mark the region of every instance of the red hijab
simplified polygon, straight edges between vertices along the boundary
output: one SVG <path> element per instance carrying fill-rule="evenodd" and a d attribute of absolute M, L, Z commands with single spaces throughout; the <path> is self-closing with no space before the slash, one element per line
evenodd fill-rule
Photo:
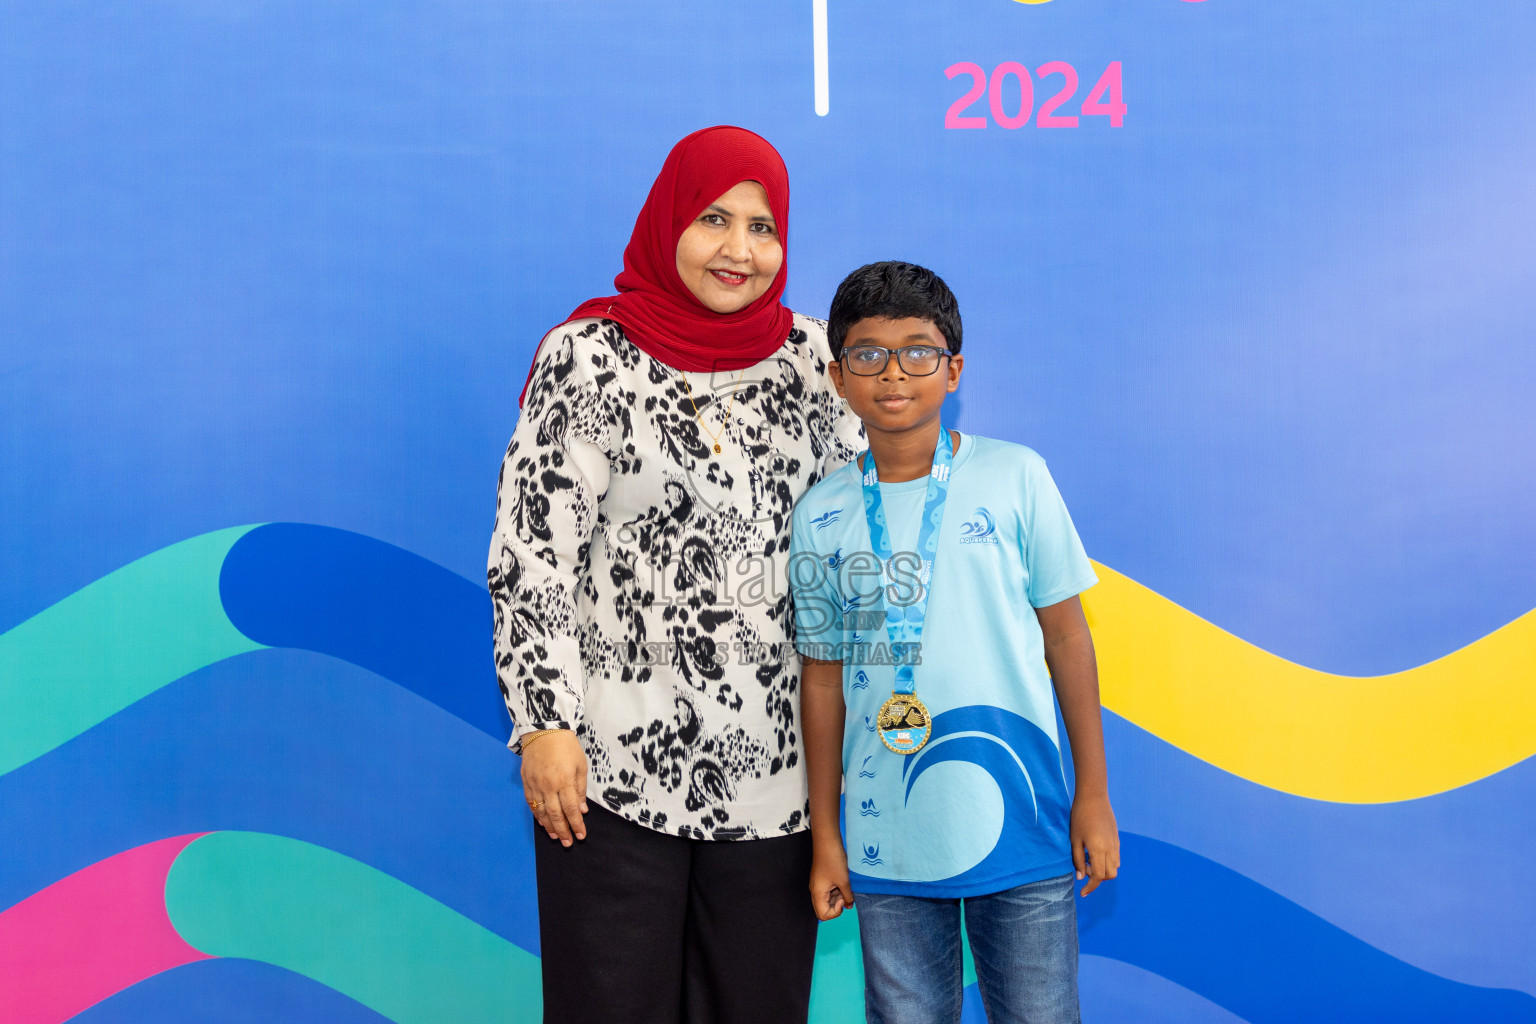
<path fill-rule="evenodd" d="M 787 276 L 787 221 L 789 193 L 787 170 L 780 155 L 765 139 L 740 127 L 720 126 L 695 131 L 673 146 L 640 212 L 624 255 L 623 270 L 613 281 L 620 294 L 591 299 L 577 307 L 564 322 L 591 316 L 617 320 L 635 346 L 675 369 L 694 372 L 744 369 L 768 357 L 784 343 L 792 322 L 792 312 L 780 302 Z M 683 232 L 709 204 L 740 182 L 750 180 L 763 185 L 786 257 L 768 291 L 741 310 L 726 315 L 705 307 L 683 283 L 676 270 L 676 247 Z"/>

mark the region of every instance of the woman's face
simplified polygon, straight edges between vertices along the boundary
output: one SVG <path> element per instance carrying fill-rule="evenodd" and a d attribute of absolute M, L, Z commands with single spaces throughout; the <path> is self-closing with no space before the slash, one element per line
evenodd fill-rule
<path fill-rule="evenodd" d="M 771 213 L 764 188 L 755 181 L 742 181 L 722 195 L 701 212 L 684 231 L 677 244 L 676 265 L 681 280 L 704 306 L 719 314 L 736 312 L 766 293 L 782 266 L 784 255 L 777 225 Z"/>

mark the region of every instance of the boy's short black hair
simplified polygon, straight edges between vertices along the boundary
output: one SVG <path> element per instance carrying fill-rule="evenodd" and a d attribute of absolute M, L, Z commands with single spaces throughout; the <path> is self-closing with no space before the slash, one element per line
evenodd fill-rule
<path fill-rule="evenodd" d="M 840 358 L 848 330 L 857 322 L 866 318 L 901 319 L 911 317 L 929 320 L 941 331 L 952 354 L 961 351 L 962 325 L 957 300 L 943 280 L 932 271 L 918 265 L 897 261 L 886 261 L 866 265 L 849 274 L 839 286 L 832 301 L 828 324 L 828 338 L 834 359 Z"/>

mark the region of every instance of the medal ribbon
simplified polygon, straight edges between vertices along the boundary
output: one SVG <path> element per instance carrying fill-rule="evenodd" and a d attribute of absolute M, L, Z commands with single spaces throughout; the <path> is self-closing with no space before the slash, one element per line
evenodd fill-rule
<path fill-rule="evenodd" d="M 915 649 L 920 642 L 954 453 L 950 430 L 941 427 L 941 442 L 937 445 L 927 483 L 926 498 L 917 547 L 927 579 L 915 600 L 904 607 L 894 607 L 885 598 L 885 583 L 880 587 L 879 598 L 885 606 L 887 631 L 894 654 L 903 654 L 895 668 L 895 695 L 909 695 L 915 692 L 914 669 L 907 654 L 909 647 Z M 866 451 L 863 458 L 866 469 L 862 477 L 864 507 L 873 551 L 883 567 L 885 580 L 894 579 L 890 565 L 893 557 L 892 542 L 883 507 L 877 470 L 873 456 Z"/>

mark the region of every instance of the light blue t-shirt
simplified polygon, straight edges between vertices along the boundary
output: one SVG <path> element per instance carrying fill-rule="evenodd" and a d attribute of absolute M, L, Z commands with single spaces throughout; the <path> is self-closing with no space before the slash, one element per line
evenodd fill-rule
<path fill-rule="evenodd" d="M 922 751 L 900 755 L 884 747 L 874 729 L 877 711 L 895 687 L 880 592 L 881 568 L 871 549 L 857 465 L 844 466 L 811 489 L 794 509 L 790 572 L 795 605 L 797 647 L 804 656 L 844 661 L 843 693 L 847 709 L 844 748 L 845 838 L 855 892 L 951 897 L 985 895 L 1071 871 L 1068 801 L 1056 728 L 1054 695 L 1043 655 L 1042 635 L 1034 610 L 1072 597 L 1098 582 L 1043 459 L 1028 447 L 965 434 L 955 454 L 915 671 L 915 691 L 932 715 L 932 734 Z M 928 479 L 880 485 L 896 557 L 916 548 Z M 901 585 L 901 576 L 887 576 L 887 585 Z"/>

